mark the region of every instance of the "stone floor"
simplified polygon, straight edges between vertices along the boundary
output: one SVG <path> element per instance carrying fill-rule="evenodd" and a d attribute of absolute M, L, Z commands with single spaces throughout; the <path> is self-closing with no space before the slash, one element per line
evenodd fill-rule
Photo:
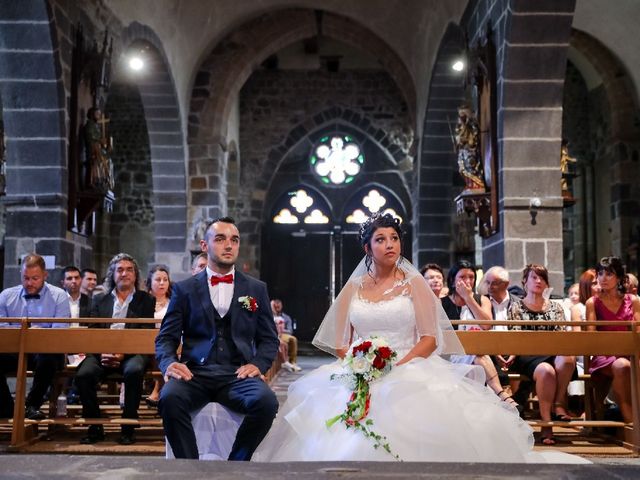
<path fill-rule="evenodd" d="M 560 478 L 580 480 L 635 480 L 640 477 L 640 466 L 603 464 L 583 465 L 541 465 L 493 464 L 399 463 L 395 462 L 373 463 L 352 462 L 336 463 L 313 462 L 260 464 L 223 462 L 203 462 L 180 460 L 168 461 L 154 457 L 58 455 L 2 455 L 0 459 L 0 478 L 20 480 L 34 478 L 74 480 L 167 479 L 175 480 L 180 478 L 217 480 L 246 479 L 264 480 L 269 479 L 299 480 L 334 479 L 390 480 L 403 479 L 445 479 L 449 480 L 468 479 L 556 479 Z"/>
<path fill-rule="evenodd" d="M 177 478 L 186 475 L 193 479 L 264 479 L 277 478 L 303 480 L 352 478 L 357 479 L 418 479 L 445 478 L 449 480 L 468 478 L 507 479 L 551 479 L 560 478 L 583 479 L 640 479 L 640 458 L 631 456 L 630 452 L 614 444 L 581 437 L 571 432 L 559 432 L 560 444 L 557 449 L 583 456 L 592 461 L 594 465 L 501 465 L 495 464 L 387 463 L 318 463 L 314 462 L 279 464 L 249 464 L 218 462 L 165 461 L 163 440 L 149 435 L 147 444 L 122 447 L 111 441 L 87 448 L 78 444 L 78 433 L 34 444 L 27 453 L 18 455 L 0 454 L 0 478 L 15 479 L 35 478 L 108 480 L 113 479 Z M 281 371 L 272 385 L 281 403 L 285 400 L 288 386 L 305 373 L 333 360 L 329 357 L 303 356 L 298 359 L 303 372 Z M 66 452 L 51 455 L 52 450 Z"/>

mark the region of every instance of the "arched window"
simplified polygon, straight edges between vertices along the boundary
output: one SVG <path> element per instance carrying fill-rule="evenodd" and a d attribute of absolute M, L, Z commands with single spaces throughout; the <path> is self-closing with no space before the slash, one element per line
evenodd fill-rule
<path fill-rule="evenodd" d="M 363 189 L 351 198 L 346 207 L 344 221 L 348 224 L 362 224 L 372 213 L 390 214 L 402 222 L 402 209 L 400 204 L 394 196 L 388 192 L 376 186 L 370 186 Z"/>
<path fill-rule="evenodd" d="M 272 217 L 274 223 L 281 224 L 325 224 L 329 223 L 329 218 L 328 213 L 330 210 L 325 200 L 318 194 L 305 188 L 300 188 L 283 194 L 276 203 Z"/>
<path fill-rule="evenodd" d="M 351 183 L 360 172 L 364 161 L 364 156 L 361 151 L 360 147 L 350 135 L 329 135 L 321 138 L 318 144 L 314 148 L 310 158 L 310 162 L 312 170 L 324 184 L 337 186 L 344 185 Z"/>

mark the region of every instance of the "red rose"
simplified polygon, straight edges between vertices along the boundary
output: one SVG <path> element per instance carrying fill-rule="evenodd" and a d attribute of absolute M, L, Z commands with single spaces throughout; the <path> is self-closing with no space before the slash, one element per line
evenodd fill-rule
<path fill-rule="evenodd" d="M 358 352 L 367 353 L 371 346 L 371 342 L 367 341 L 359 345 L 357 345 L 353 347 L 352 351 L 354 355 L 358 353 Z"/>
<path fill-rule="evenodd" d="M 384 347 L 378 347 L 378 354 L 381 358 L 386 360 L 386 359 L 390 358 L 393 352 L 389 347 L 382 346 Z"/>
<path fill-rule="evenodd" d="M 381 370 L 385 367 L 386 363 L 380 356 L 376 355 L 376 356 L 373 362 L 373 367 L 379 370 Z"/>
<path fill-rule="evenodd" d="M 250 301 L 250 306 L 249 310 L 252 312 L 255 312 L 257 309 L 257 302 L 255 298 L 251 298 Z"/>

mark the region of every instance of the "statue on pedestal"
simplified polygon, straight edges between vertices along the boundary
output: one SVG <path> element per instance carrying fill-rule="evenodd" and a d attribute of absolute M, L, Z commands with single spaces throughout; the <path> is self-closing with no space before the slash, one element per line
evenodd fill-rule
<path fill-rule="evenodd" d="M 574 199 L 568 185 L 567 178 L 572 177 L 572 176 L 569 170 L 569 163 L 576 163 L 577 160 L 569 155 L 568 146 L 568 142 L 565 140 L 563 140 L 561 146 L 561 155 L 560 162 L 562 178 L 561 179 L 561 187 L 562 197 L 566 199 Z"/>
<path fill-rule="evenodd" d="M 111 138 L 107 136 L 106 124 L 110 121 L 104 117 L 100 109 L 93 107 L 88 110 L 86 123 L 84 127 L 84 132 L 86 159 L 86 185 L 90 188 L 105 192 L 113 190 L 114 186 L 113 163 L 112 165 L 111 154 L 113 150 Z"/>
<path fill-rule="evenodd" d="M 455 148 L 457 155 L 459 172 L 463 178 L 465 183 L 465 188 L 463 192 L 476 193 L 482 193 L 486 191 L 485 184 L 483 177 L 483 166 L 480 151 L 480 128 L 476 117 L 469 106 L 464 105 L 458 108 L 458 119 L 455 130 Z"/>

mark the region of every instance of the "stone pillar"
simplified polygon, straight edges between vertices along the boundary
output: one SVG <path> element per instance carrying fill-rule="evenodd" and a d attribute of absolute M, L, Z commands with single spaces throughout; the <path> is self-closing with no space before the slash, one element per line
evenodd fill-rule
<path fill-rule="evenodd" d="M 0 32 L 0 94 L 3 104 L 3 117 L 7 139 L 6 196 L 3 200 L 6 206 L 5 264 L 4 287 L 19 283 L 19 261 L 22 255 L 33 251 L 45 255 L 55 255 L 55 267 L 62 267 L 71 263 L 81 264 L 90 261 L 90 250 L 85 239 L 67 231 L 67 202 L 68 180 L 66 157 L 67 139 L 65 124 L 64 91 L 61 82 L 60 64 L 57 59 L 57 47 L 49 10 L 45 1 L 28 2 L 0 2 L 0 16 L 3 22 Z M 49 280 L 57 282 L 58 276 L 54 270 Z"/>
<path fill-rule="evenodd" d="M 521 0 L 511 2 L 511 10 L 507 11 L 504 41 L 498 44 L 498 60 L 502 59 L 502 68 L 498 65 L 498 91 L 502 85 L 502 95 L 498 99 L 499 179 L 500 234 L 483 241 L 483 266 L 502 265 L 510 272 L 512 282 L 519 283 L 524 265 L 528 263 L 541 263 L 549 269 L 551 285 L 557 293 L 563 292 L 564 282 L 562 240 L 562 202 L 560 182 L 561 176 L 559 164 L 562 126 L 562 96 L 566 66 L 566 58 L 575 0 L 548 2 Z"/>

